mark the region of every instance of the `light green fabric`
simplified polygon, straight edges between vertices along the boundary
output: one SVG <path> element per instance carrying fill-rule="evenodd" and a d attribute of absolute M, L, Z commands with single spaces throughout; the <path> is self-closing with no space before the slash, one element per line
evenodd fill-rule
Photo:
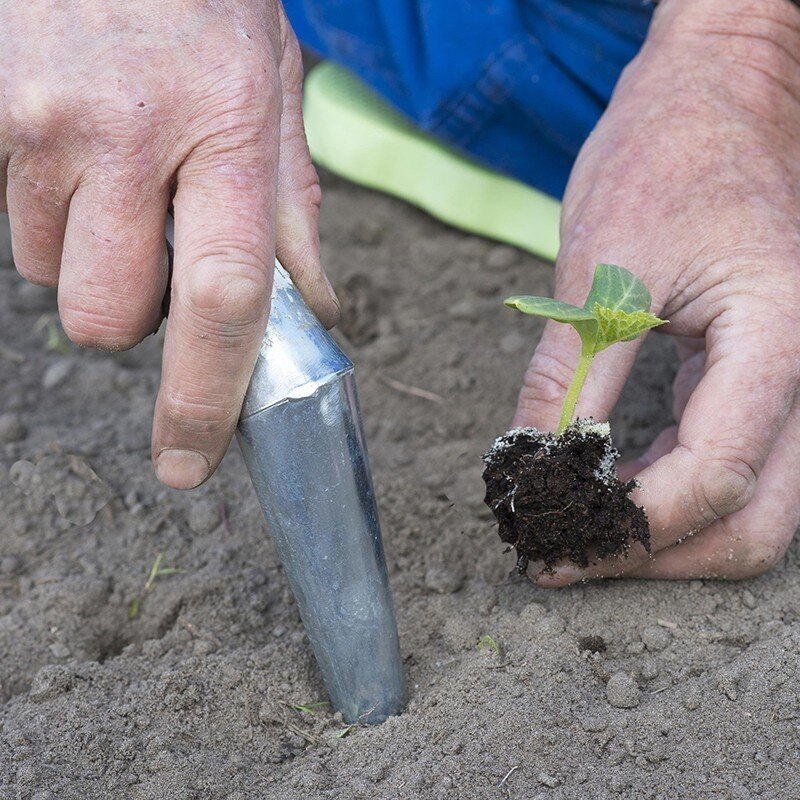
<path fill-rule="evenodd" d="M 399 197 L 447 223 L 470 232 L 520 247 L 546 259 L 554 260 L 559 246 L 560 202 L 522 183 L 477 165 L 416 129 L 384 103 L 360 81 L 342 68 L 326 61 L 311 70 L 305 81 L 304 114 L 306 131 L 313 159 L 322 166 L 358 184 Z"/>

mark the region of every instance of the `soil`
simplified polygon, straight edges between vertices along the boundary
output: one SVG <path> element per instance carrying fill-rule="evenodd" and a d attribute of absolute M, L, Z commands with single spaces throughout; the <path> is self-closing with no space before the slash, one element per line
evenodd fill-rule
<path fill-rule="evenodd" d="M 336 287 L 351 292 L 348 348 L 357 370 L 411 699 L 406 713 L 375 728 L 347 728 L 324 704 L 324 690 L 236 445 L 212 480 L 197 492 L 177 493 L 158 486 L 149 464 L 150 419 L 158 380 L 161 334 L 125 354 L 80 351 L 57 340 L 54 292 L 23 284 L 10 267 L 7 229 L 0 226 L 0 796 L 4 800 L 259 800 L 518 798 L 528 800 L 799 798 L 800 588 L 797 545 L 776 571 L 743 583 L 611 581 L 547 592 L 523 578 L 508 579 L 515 560 L 498 540 L 483 495 L 481 453 L 510 422 L 524 369 L 541 329 L 541 321 L 511 313 L 501 303 L 509 293 L 551 294 L 553 269 L 528 256 L 445 228 L 405 205 L 324 176 L 325 199 L 321 222 L 324 259 Z M 674 360 L 667 337 L 651 334 L 611 426 L 623 456 L 636 453 L 668 422 Z M 143 587 L 159 553 L 163 568 L 179 568 Z M 482 636 L 491 636 L 499 650 L 475 647 Z M 408 394 L 408 385 L 431 394 Z"/>
<path fill-rule="evenodd" d="M 550 571 L 560 561 L 565 559 L 584 567 L 594 560 L 614 555 L 626 555 L 632 543 L 637 541 L 650 551 L 649 528 L 645 512 L 633 503 L 629 496 L 637 484 L 633 480 L 623 483 L 618 479 L 615 464 L 619 454 L 613 446 L 607 425 L 598 425 L 590 419 L 574 421 L 559 437 L 530 428 L 512 430 L 498 439 L 484 458 L 485 501 L 497 519 L 499 538 L 517 551 L 517 572 L 524 575 L 530 562 L 538 562 L 538 567 Z"/>

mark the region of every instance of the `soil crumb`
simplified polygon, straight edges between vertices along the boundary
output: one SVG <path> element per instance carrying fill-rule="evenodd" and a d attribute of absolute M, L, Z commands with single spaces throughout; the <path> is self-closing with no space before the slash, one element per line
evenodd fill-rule
<path fill-rule="evenodd" d="M 582 567 L 588 566 L 590 560 L 627 553 L 632 543 L 639 541 L 649 552 L 650 546 L 649 527 L 644 510 L 634 504 L 629 495 L 636 485 L 634 480 L 623 484 L 617 477 L 615 463 L 619 455 L 612 445 L 608 426 L 590 420 L 577 420 L 559 436 L 529 428 L 515 429 L 500 437 L 484 458 L 485 501 L 497 518 L 500 538 L 518 552 L 518 572 L 524 573 L 530 561 L 543 562 L 545 569 L 551 569 L 559 561 L 567 559 Z"/>

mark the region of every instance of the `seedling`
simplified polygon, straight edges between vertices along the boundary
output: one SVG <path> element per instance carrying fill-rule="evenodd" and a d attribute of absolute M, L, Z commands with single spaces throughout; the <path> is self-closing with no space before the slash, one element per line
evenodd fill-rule
<path fill-rule="evenodd" d="M 485 635 L 481 637 L 476 646 L 477 651 L 487 651 L 491 652 L 498 657 L 500 656 L 500 647 L 491 635 Z"/>
<path fill-rule="evenodd" d="M 504 301 L 506 305 L 528 314 L 547 318 L 569 324 L 577 331 L 581 341 L 581 351 L 577 367 L 563 403 L 557 434 L 563 433 L 573 420 L 576 404 L 593 360 L 598 353 L 615 343 L 634 340 L 644 332 L 666 322 L 650 312 L 651 296 L 644 283 L 623 267 L 600 263 L 595 270 L 593 283 L 583 308 L 549 298 L 529 296 L 513 296 Z"/>
<path fill-rule="evenodd" d="M 159 553 L 156 557 L 148 573 L 148 576 L 143 588 L 141 595 L 134 597 L 129 606 L 128 613 L 128 619 L 133 620 L 138 616 L 142 600 L 152 589 L 157 578 L 175 574 L 179 574 L 183 572 L 181 569 L 172 567 L 162 567 L 163 554 Z"/>
<path fill-rule="evenodd" d="M 321 701 L 304 704 L 294 704 L 283 700 L 279 700 L 280 703 L 300 713 L 314 715 L 319 710 L 329 705 L 328 701 Z"/>
<path fill-rule="evenodd" d="M 64 334 L 57 321 L 49 314 L 44 314 L 39 318 L 34 326 L 34 331 L 39 332 L 44 331 L 46 336 L 45 349 L 49 351 L 54 351 L 64 355 L 70 354 L 71 350 L 69 342 Z"/>

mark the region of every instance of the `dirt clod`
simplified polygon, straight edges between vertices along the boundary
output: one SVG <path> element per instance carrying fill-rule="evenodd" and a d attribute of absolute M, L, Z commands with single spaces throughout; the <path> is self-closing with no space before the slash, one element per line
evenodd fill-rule
<path fill-rule="evenodd" d="M 607 426 L 598 425 L 589 420 L 578 420 L 559 436 L 530 428 L 513 430 L 498 439 L 484 459 L 485 501 L 498 519 L 500 539 L 517 550 L 519 571 L 524 572 L 529 561 L 542 562 L 547 570 L 565 558 L 585 568 L 592 560 L 615 555 L 625 555 L 633 542 L 640 542 L 649 552 L 649 528 L 644 511 L 633 503 L 629 496 L 636 484 L 632 481 L 624 484 L 617 479 L 614 463 L 618 455 L 611 444 Z"/>
<path fill-rule="evenodd" d="M 20 441 L 26 436 L 27 431 L 19 414 L 12 412 L 0 414 L 0 443 L 7 443 Z"/>
<path fill-rule="evenodd" d="M 672 635 L 668 629 L 658 626 L 650 626 L 642 630 L 641 639 L 647 650 L 653 652 L 658 652 L 663 650 L 671 644 Z"/>
<path fill-rule="evenodd" d="M 579 650 L 583 652 L 588 651 L 594 653 L 602 653 L 606 651 L 607 645 L 603 637 L 596 635 L 579 636 L 578 642 Z"/>
<path fill-rule="evenodd" d="M 629 709 L 634 708 L 639 705 L 641 692 L 636 682 L 628 673 L 620 671 L 611 675 L 606 687 L 606 693 L 609 704 L 617 708 Z"/>
<path fill-rule="evenodd" d="M 463 571 L 458 565 L 434 565 L 427 569 L 425 576 L 425 584 L 427 588 L 441 594 L 451 594 L 457 592 L 463 585 L 465 576 Z"/>

